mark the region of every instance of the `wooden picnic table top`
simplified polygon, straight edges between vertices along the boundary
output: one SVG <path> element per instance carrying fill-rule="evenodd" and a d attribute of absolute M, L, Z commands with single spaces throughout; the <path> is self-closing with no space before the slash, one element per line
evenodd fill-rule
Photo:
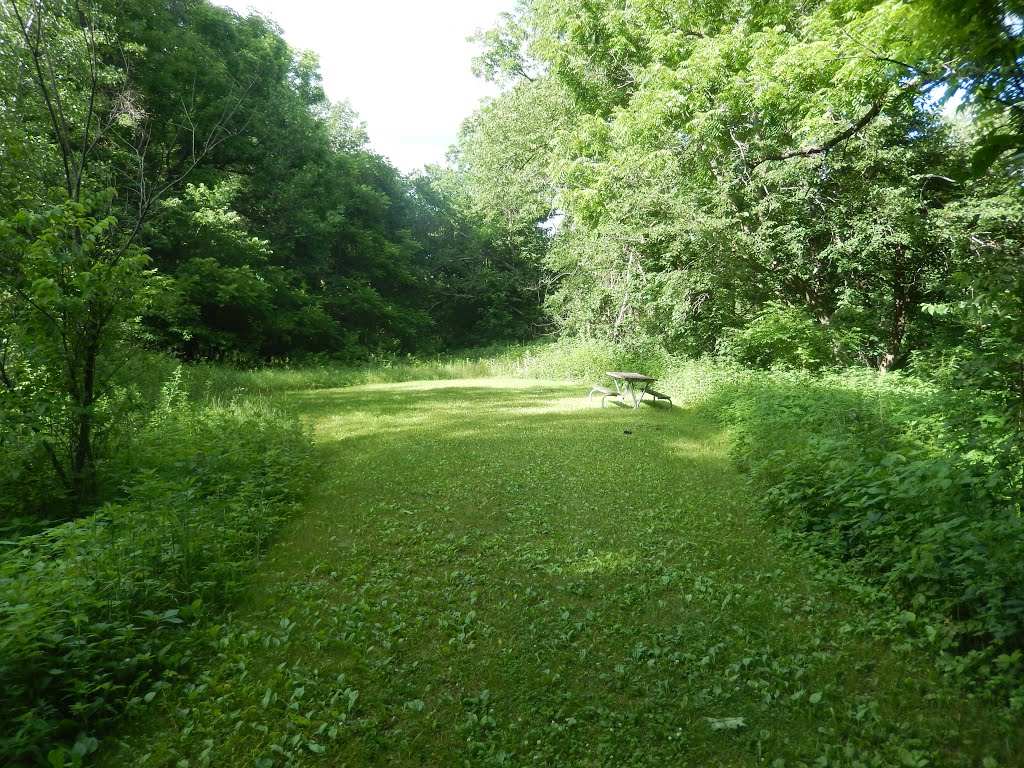
<path fill-rule="evenodd" d="M 614 371 L 605 373 L 613 379 L 620 379 L 631 382 L 654 382 L 656 379 L 640 373 L 634 372 L 625 372 Z"/>

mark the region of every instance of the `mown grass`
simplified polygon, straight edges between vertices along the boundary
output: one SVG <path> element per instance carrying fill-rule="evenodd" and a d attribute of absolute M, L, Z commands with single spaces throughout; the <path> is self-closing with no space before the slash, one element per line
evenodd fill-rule
<path fill-rule="evenodd" d="M 296 391 L 288 397 L 315 429 L 321 468 L 319 488 L 273 552 L 243 604 L 221 625 L 209 628 L 209 656 L 200 680 L 162 691 L 153 710 L 100 757 L 105 766 L 483 766 L 1014 765 L 1024 744 L 1013 724 L 934 673 L 927 659 L 899 642 L 899 612 L 837 569 L 783 543 L 754 516 L 744 484 L 731 465 L 721 429 L 681 408 L 589 408 L 582 389 L 562 383 L 483 379 L 370 385 L 345 389 Z"/>

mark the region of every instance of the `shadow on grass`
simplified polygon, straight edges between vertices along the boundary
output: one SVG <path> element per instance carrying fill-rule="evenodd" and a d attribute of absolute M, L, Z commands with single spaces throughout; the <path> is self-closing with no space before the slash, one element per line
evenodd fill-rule
<path fill-rule="evenodd" d="M 569 468 L 574 464 L 595 463 L 605 467 L 612 476 L 641 469 L 647 474 L 684 471 L 685 467 L 671 465 L 680 461 L 697 461 L 700 469 L 715 469 L 734 481 L 727 459 L 721 450 L 708 457 L 708 441 L 719 442 L 718 428 L 685 409 L 646 404 L 635 410 L 618 404 L 602 408 L 598 400 L 590 401 L 578 386 L 511 384 L 510 388 L 448 382 L 421 382 L 292 394 L 291 399 L 307 417 L 316 420 L 332 417 L 330 427 L 320 433 L 318 443 L 327 450 L 341 446 L 352 456 L 371 455 L 383 449 L 379 442 L 386 440 L 393 459 L 401 464 L 403 450 L 416 454 L 428 447 L 444 457 L 460 456 L 467 464 L 477 460 L 505 464 L 518 457 L 520 469 L 530 468 L 548 474 L 558 468 Z"/>

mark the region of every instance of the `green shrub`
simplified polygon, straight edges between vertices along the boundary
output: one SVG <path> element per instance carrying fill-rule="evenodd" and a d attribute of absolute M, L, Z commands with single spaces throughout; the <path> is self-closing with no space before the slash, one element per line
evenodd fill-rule
<path fill-rule="evenodd" d="M 204 610 L 224 604 L 242 584 L 253 563 L 297 502 L 307 478 L 309 438 L 293 421 L 261 404 L 197 405 L 188 403 L 178 386 L 180 377 L 172 383 L 137 444 L 139 449 L 124 472 L 132 475 L 121 500 L 107 504 L 98 513 L 11 543 L 0 557 L 0 709 L 6 714 L 0 730 L 0 754 L 15 762 L 56 762 L 91 749 L 95 729 L 134 703 L 151 700 L 163 676 L 187 663 L 192 638 L 186 629 Z"/>
<path fill-rule="evenodd" d="M 836 346 L 828 327 L 817 322 L 802 310 L 776 303 L 767 304 L 765 310 L 740 329 L 725 329 L 718 346 L 721 355 L 742 364 L 762 368 L 780 366 L 808 370 L 819 370 L 837 363 Z"/>

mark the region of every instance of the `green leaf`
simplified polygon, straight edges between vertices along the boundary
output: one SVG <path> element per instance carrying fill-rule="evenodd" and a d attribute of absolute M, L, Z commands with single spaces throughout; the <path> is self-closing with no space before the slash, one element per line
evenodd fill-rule
<path fill-rule="evenodd" d="M 1024 145 L 1021 135 L 1015 134 L 997 134 L 988 136 L 981 140 L 980 145 L 972 158 L 972 171 L 979 176 L 984 174 L 1002 155 L 1011 150 L 1020 150 Z"/>

